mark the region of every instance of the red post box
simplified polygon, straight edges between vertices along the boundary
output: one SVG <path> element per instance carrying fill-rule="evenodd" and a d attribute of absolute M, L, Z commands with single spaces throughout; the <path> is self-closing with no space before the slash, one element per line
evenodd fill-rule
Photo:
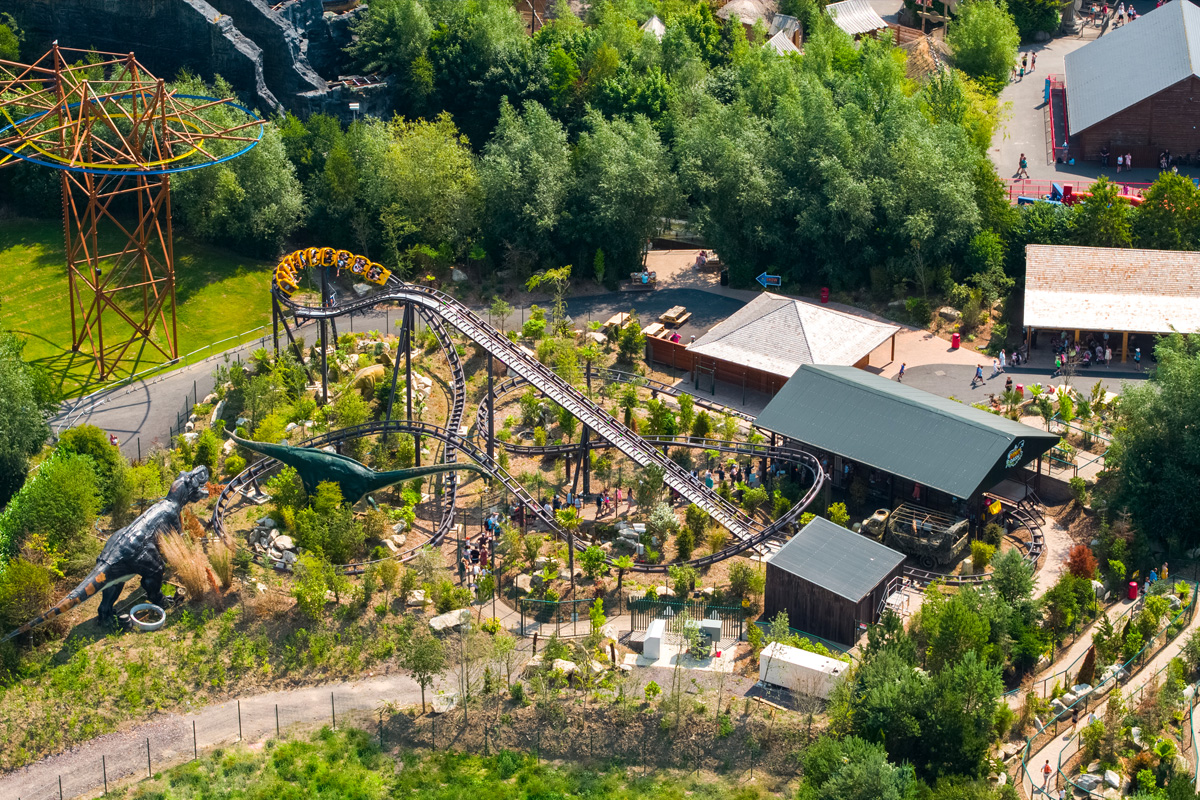
<path fill-rule="evenodd" d="M 830 291 L 828 287 L 821 287 L 820 292 L 820 303 L 825 304 L 829 302 Z"/>
<path fill-rule="evenodd" d="M 956 332 L 952 334 L 951 341 L 951 349 L 956 350 L 960 348 L 961 340 L 961 334 Z"/>
<path fill-rule="evenodd" d="M 1138 583 L 1135 581 L 1131 581 L 1128 586 L 1128 592 L 1127 596 L 1129 600 L 1136 600 L 1138 596 Z"/>

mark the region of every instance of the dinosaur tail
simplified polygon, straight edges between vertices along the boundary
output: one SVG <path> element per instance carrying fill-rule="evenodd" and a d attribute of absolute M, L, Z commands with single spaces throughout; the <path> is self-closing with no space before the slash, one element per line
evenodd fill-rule
<path fill-rule="evenodd" d="M 0 639 L 1 643 L 28 632 L 46 622 L 68 611 L 98 593 L 108 581 L 105 572 L 106 567 L 98 564 L 95 569 L 76 587 L 54 606 L 39 616 Z"/>
<path fill-rule="evenodd" d="M 485 475 L 489 474 L 480 466 L 471 462 L 462 462 L 464 463 L 430 465 L 377 473 L 376 478 L 372 483 L 372 490 L 374 490 L 412 479 L 449 472 L 466 471 L 473 471 Z"/>

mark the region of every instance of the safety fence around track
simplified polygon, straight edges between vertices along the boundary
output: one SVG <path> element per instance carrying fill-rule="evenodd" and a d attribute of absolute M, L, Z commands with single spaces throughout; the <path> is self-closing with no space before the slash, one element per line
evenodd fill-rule
<path fill-rule="evenodd" d="M 1036 776 L 1029 770 L 1029 759 L 1043 748 L 1058 735 L 1059 724 L 1065 721 L 1068 725 L 1077 714 L 1084 715 L 1100 706 L 1107 695 L 1115 686 L 1132 681 L 1138 677 L 1137 666 L 1145 663 L 1154 657 L 1178 635 L 1195 614 L 1200 583 L 1193 583 L 1190 601 L 1155 634 L 1135 655 L 1124 662 L 1105 679 L 1069 705 L 1065 705 L 1044 723 L 1040 723 L 1032 736 L 1027 737 L 1018 768 L 1018 777 L 1022 791 L 1026 797 L 1033 797 L 1043 789 Z M 1176 624 L 1182 620 L 1185 624 L 1171 633 Z M 1064 776 L 1058 775 L 1059 781 Z"/>

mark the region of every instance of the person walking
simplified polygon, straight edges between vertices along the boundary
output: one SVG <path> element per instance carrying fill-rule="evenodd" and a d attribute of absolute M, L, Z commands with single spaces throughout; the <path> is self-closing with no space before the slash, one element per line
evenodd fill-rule
<path fill-rule="evenodd" d="M 971 388 L 975 388 L 978 383 L 983 383 L 984 381 L 982 364 L 978 364 L 971 383 Z"/>
<path fill-rule="evenodd" d="M 1053 769 L 1050 764 L 1049 759 L 1047 759 L 1042 769 L 1043 779 L 1043 791 L 1048 792 L 1048 786 L 1050 778 L 1053 773 Z"/>
<path fill-rule="evenodd" d="M 1002 372 L 1007 366 L 1006 357 L 1006 352 L 1002 349 L 999 353 L 999 365 Z"/>
<path fill-rule="evenodd" d="M 1133 356 L 1136 368 L 1140 373 L 1141 369 L 1140 363 L 1141 361 L 1141 355 L 1140 348 L 1135 348 Z"/>
<path fill-rule="evenodd" d="M 1027 167 L 1028 165 L 1027 159 L 1025 154 L 1021 152 L 1019 160 L 1019 165 L 1016 177 L 1019 178 L 1023 177 L 1027 179 L 1030 177 Z"/>
<path fill-rule="evenodd" d="M 900 366 L 897 378 L 898 382 L 903 382 L 904 377 L 906 369 L 906 363 L 902 362 Z"/>
<path fill-rule="evenodd" d="M 1127 152 L 1125 156 L 1125 167 L 1127 172 L 1132 170 L 1132 158 L 1131 154 Z"/>
<path fill-rule="evenodd" d="M 1027 69 L 1028 65 L 1029 54 L 1030 53 L 1026 52 L 1022 54 L 1021 67 L 1023 72 Z"/>
<path fill-rule="evenodd" d="M 1121 173 L 1124 162 L 1124 157 L 1118 153 L 1116 160 L 1116 169 L 1117 175 Z"/>
<path fill-rule="evenodd" d="M 1030 72 L 1032 73 L 1036 67 L 1036 59 L 1037 55 L 1034 51 L 1031 56 Z"/>

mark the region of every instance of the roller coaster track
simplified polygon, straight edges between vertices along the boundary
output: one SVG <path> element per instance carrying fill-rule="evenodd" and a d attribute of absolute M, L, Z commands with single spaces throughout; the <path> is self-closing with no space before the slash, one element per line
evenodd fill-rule
<path fill-rule="evenodd" d="M 433 424 L 415 421 L 395 420 L 391 422 L 377 421 L 324 433 L 302 442 L 301 446 L 320 447 L 350 439 L 382 434 L 406 433 L 437 440 L 472 458 L 557 536 L 564 541 L 572 539 L 559 525 L 553 513 L 547 513 L 544 506 L 513 476 L 499 465 L 473 438 Z M 823 475 L 791 510 L 767 526 L 715 553 L 686 562 L 697 568 L 705 567 L 762 545 L 790 526 L 816 497 L 823 483 Z M 278 462 L 268 458 L 257 461 L 230 481 L 219 495 L 213 513 L 213 533 L 218 536 L 226 536 L 224 518 L 235 504 L 238 495 L 259 484 L 279 468 Z M 671 565 L 636 563 L 632 571 L 646 573 L 666 573 Z M 349 574 L 362 573 L 371 562 L 343 565 L 342 570 Z M 807 453 L 796 451 L 806 466 L 812 466 L 820 473 L 820 465 Z M 576 549 L 581 550 L 587 546 L 576 536 L 574 542 Z M 412 557 L 415 549 L 403 555 L 404 561 Z"/>
<path fill-rule="evenodd" d="M 289 309 L 297 318 L 316 319 L 331 318 L 364 310 L 383 302 L 406 302 L 437 316 L 454 327 L 562 407 L 640 466 L 656 465 L 663 470 L 666 485 L 702 509 L 743 543 L 760 537 L 762 525 L 692 477 L 690 473 L 637 434 L 627 429 L 556 374 L 452 297 L 435 289 L 405 283 L 392 279 L 383 293 L 327 308 L 300 305 L 273 285 L 272 290 L 281 306 Z"/>

